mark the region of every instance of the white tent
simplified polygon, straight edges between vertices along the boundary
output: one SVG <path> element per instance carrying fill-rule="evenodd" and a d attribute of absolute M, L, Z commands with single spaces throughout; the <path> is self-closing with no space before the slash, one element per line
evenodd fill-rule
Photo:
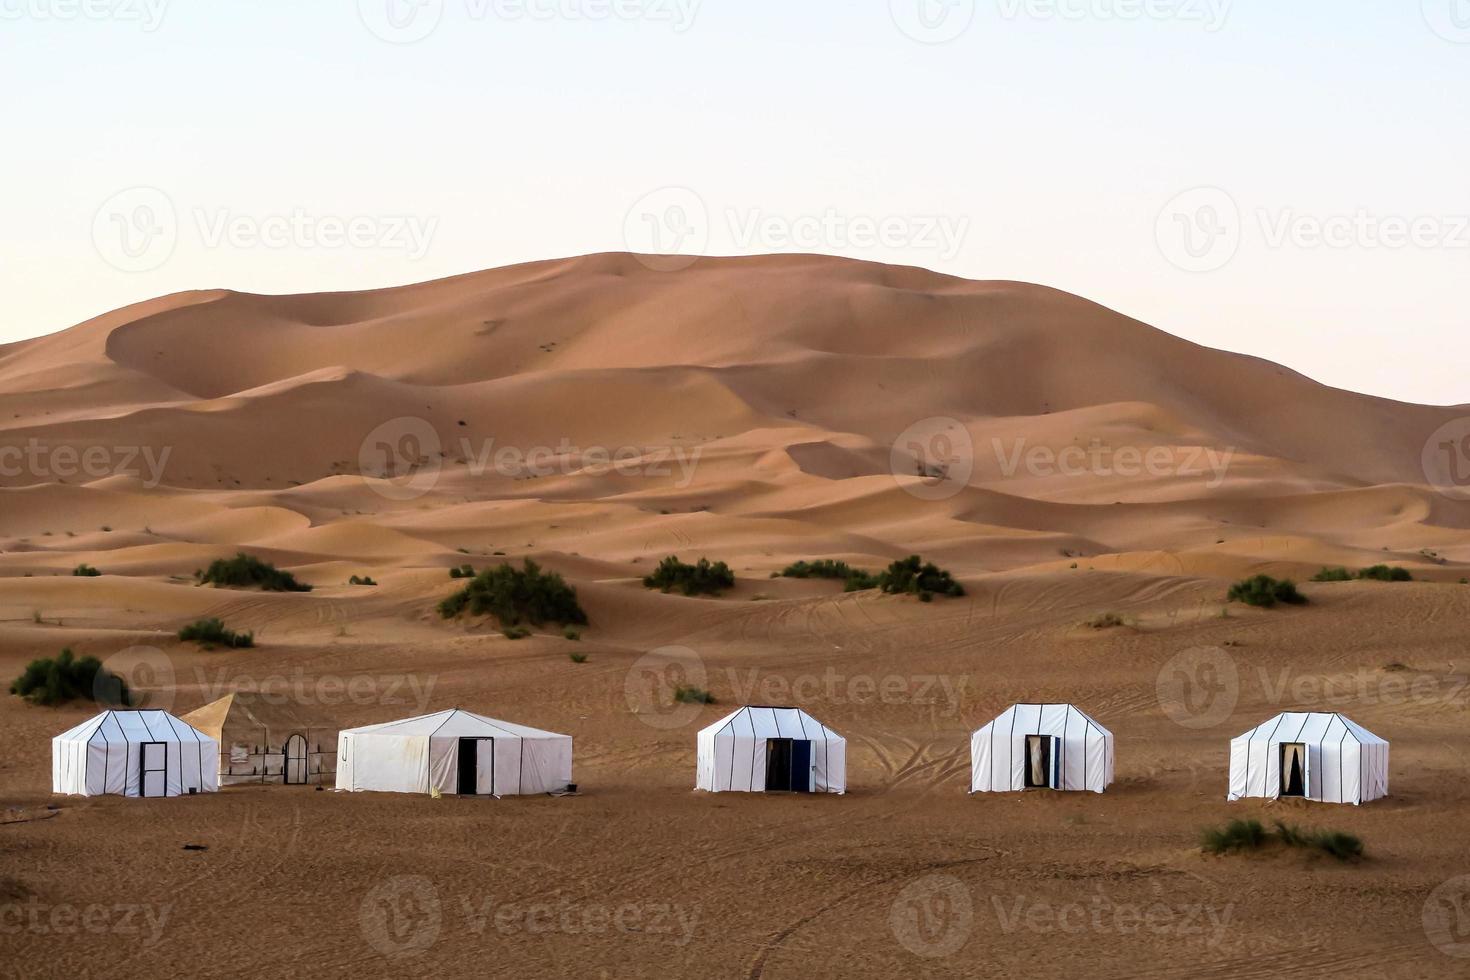
<path fill-rule="evenodd" d="M 746 706 L 737 710 L 697 734 L 697 789 L 712 791 L 788 791 L 844 794 L 845 790 L 845 739 L 800 709 L 790 707 Z"/>
<path fill-rule="evenodd" d="M 108 794 L 136 797 L 165 797 L 217 791 L 219 787 L 217 767 L 218 745 L 212 738 L 163 710 L 108 710 L 53 738 L 53 793 L 90 796 Z"/>
<path fill-rule="evenodd" d="M 1035 788 L 1103 792 L 1114 778 L 1114 736 L 1081 710 L 1069 704 L 1015 704 L 972 735 L 972 792 L 1007 792 Z"/>
<path fill-rule="evenodd" d="M 1231 740 L 1228 801 L 1249 797 L 1269 798 L 1298 797 L 1324 802 L 1361 804 L 1387 795 L 1389 743 L 1336 712 L 1286 712 Z"/>
<path fill-rule="evenodd" d="M 572 738 L 451 708 L 443 712 L 339 732 L 335 787 L 340 790 L 447 794 L 496 796 L 555 792 L 567 789 L 572 777 Z"/>

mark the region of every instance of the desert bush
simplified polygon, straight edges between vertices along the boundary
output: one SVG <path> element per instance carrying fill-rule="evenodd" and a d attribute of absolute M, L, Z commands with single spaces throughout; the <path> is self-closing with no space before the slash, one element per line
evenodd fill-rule
<path fill-rule="evenodd" d="M 1123 627 L 1127 624 L 1124 618 L 1115 612 L 1107 612 L 1096 616 L 1084 622 L 1085 626 L 1099 630 Z"/>
<path fill-rule="evenodd" d="M 1291 847 L 1315 849 L 1343 861 L 1361 858 L 1365 852 L 1361 839 L 1349 833 L 1320 829 L 1303 829 L 1276 820 L 1276 834 L 1283 844 Z"/>
<path fill-rule="evenodd" d="M 83 577 L 100 577 L 102 573 L 94 567 L 84 563 L 77 566 L 72 572 L 72 576 Z"/>
<path fill-rule="evenodd" d="M 566 625 L 585 625 L 589 620 L 578 602 L 575 589 L 567 585 L 558 573 L 542 571 L 534 561 L 526 558 L 523 569 L 517 569 L 506 563 L 480 572 L 463 588 L 442 601 L 438 608 L 442 618 L 453 618 L 466 611 L 473 615 L 494 615 L 503 627 L 514 627 L 525 621 L 538 626 L 548 621 Z"/>
<path fill-rule="evenodd" d="M 1341 582 L 1350 581 L 1353 576 L 1345 567 L 1325 567 L 1313 577 L 1312 581 L 1317 582 Z"/>
<path fill-rule="evenodd" d="M 131 695 L 124 680 L 111 673 L 94 657 L 75 658 L 71 648 L 66 648 L 56 658 L 38 659 L 29 663 L 20 677 L 10 685 L 9 692 L 37 705 L 52 706 L 75 700 L 93 700 L 125 707 L 132 705 Z"/>
<path fill-rule="evenodd" d="M 844 562 L 827 559 L 821 559 L 814 561 L 798 561 L 788 566 L 779 574 L 784 577 L 803 579 L 810 578 L 839 579 L 844 581 L 846 593 L 879 587 L 879 577 L 864 569 L 853 568 Z"/>
<path fill-rule="evenodd" d="M 511 640 L 517 640 L 526 638 L 531 636 L 531 630 L 522 626 L 509 626 L 502 629 L 502 635 Z"/>
<path fill-rule="evenodd" d="M 957 597 L 965 595 L 964 589 L 948 572 L 939 568 L 932 563 L 923 562 L 919 556 L 913 555 L 905 559 L 894 561 L 877 578 L 876 584 L 883 592 L 891 594 L 915 594 L 922 598 L 924 593 Z"/>
<path fill-rule="evenodd" d="M 1201 844 L 1206 853 L 1221 854 L 1235 851 L 1259 849 L 1265 843 L 1266 833 L 1260 822 L 1253 819 L 1238 819 L 1232 821 L 1223 828 L 1209 828 L 1202 832 Z"/>
<path fill-rule="evenodd" d="M 585 663 L 588 658 L 587 654 L 579 652 L 569 652 L 568 656 L 573 663 L 580 664 Z"/>
<path fill-rule="evenodd" d="M 1297 605 L 1304 604 L 1308 601 L 1297 589 L 1295 583 L 1290 580 L 1278 580 L 1263 574 L 1238 582 L 1231 586 L 1227 597 L 1229 601 L 1240 601 L 1252 606 L 1270 608 L 1279 602 Z"/>
<path fill-rule="evenodd" d="M 563 629 L 563 634 L 564 638 L 570 641 L 580 641 L 581 637 L 581 631 L 569 625 Z"/>
<path fill-rule="evenodd" d="M 1399 582 L 1412 581 L 1413 577 L 1409 571 L 1400 567 L 1390 567 L 1381 563 L 1359 571 L 1356 577 L 1360 580 L 1368 580 L 1386 582 Z"/>
<path fill-rule="evenodd" d="M 470 579 L 474 578 L 476 573 L 471 565 L 464 564 L 450 569 L 449 576 L 453 579 Z"/>
<path fill-rule="evenodd" d="M 378 584 L 369 576 L 361 576 L 354 575 L 350 577 L 348 584 L 356 586 L 375 586 Z"/>
<path fill-rule="evenodd" d="M 240 551 L 233 559 L 217 559 L 211 563 L 207 570 L 196 572 L 196 580 L 202 585 L 245 588 L 258 587 L 265 591 L 280 592 L 310 592 L 313 586 L 299 583 L 290 572 L 278 570 L 274 565 Z"/>
<path fill-rule="evenodd" d="M 645 587 L 661 589 L 665 594 L 677 589 L 686 596 L 703 595 L 718 595 L 721 591 L 734 587 L 736 577 L 724 561 L 713 563 L 703 557 L 694 565 L 681 562 L 676 556 L 669 556 L 662 560 L 654 572 L 643 579 Z"/>
<path fill-rule="evenodd" d="M 232 648 L 249 648 L 254 646 L 253 632 L 238 633 L 225 627 L 218 617 L 199 620 L 184 627 L 178 633 L 179 640 L 187 642 L 197 642 L 205 646 L 217 645 Z"/>
<path fill-rule="evenodd" d="M 714 704 L 716 699 L 706 690 L 698 687 L 680 685 L 675 688 L 674 695 L 675 701 L 683 703 Z"/>

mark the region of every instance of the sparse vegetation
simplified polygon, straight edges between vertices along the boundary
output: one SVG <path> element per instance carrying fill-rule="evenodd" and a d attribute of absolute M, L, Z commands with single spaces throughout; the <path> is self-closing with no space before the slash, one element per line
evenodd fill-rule
<path fill-rule="evenodd" d="M 1361 839 L 1349 833 L 1317 828 L 1305 830 L 1276 820 L 1276 835 L 1282 843 L 1290 847 L 1315 849 L 1342 861 L 1360 859 L 1365 852 Z"/>
<path fill-rule="evenodd" d="M 880 584 L 879 577 L 870 571 L 851 567 L 844 562 L 827 559 L 812 561 L 798 561 L 786 567 L 779 575 L 786 577 L 803 579 L 810 578 L 837 579 L 844 581 L 844 591 L 851 592 L 875 588 Z"/>
<path fill-rule="evenodd" d="M 90 700 L 122 706 L 131 706 L 131 695 L 124 681 L 104 668 L 95 657 L 75 658 L 71 648 L 66 648 L 56 658 L 38 659 L 28 664 L 23 674 L 10 685 L 10 693 L 21 697 L 35 705 L 52 706 L 75 700 Z"/>
<path fill-rule="evenodd" d="M 585 663 L 588 658 L 588 654 L 573 651 L 568 654 L 569 658 L 573 663 L 580 664 Z"/>
<path fill-rule="evenodd" d="M 1359 571 L 1356 577 L 1361 580 L 1368 580 L 1384 582 L 1404 582 L 1413 580 L 1412 574 L 1407 570 L 1401 567 L 1393 567 L 1382 564 L 1378 564 Z"/>
<path fill-rule="evenodd" d="M 199 584 L 220 587 L 248 588 L 259 587 L 264 591 L 279 592 L 310 592 L 313 586 L 298 582 L 291 573 L 279 570 L 272 564 L 241 552 L 231 559 L 215 559 L 206 570 L 195 572 L 195 578 Z"/>
<path fill-rule="evenodd" d="M 1266 833 L 1260 822 L 1253 819 L 1238 819 L 1232 821 L 1223 828 L 1209 828 L 1202 832 L 1201 845 L 1206 853 L 1221 854 L 1237 851 L 1258 849 L 1265 843 Z"/>
<path fill-rule="evenodd" d="M 589 620 L 578 602 L 575 589 L 567 585 L 558 573 L 544 571 L 533 561 L 526 558 L 523 569 L 516 569 L 507 563 L 479 572 L 465 587 L 442 601 L 437 608 L 441 616 L 449 620 L 467 611 L 472 615 L 492 615 L 507 629 L 525 622 L 538 626 L 546 622 L 568 625 L 585 625 Z"/>
<path fill-rule="evenodd" d="M 78 577 L 100 577 L 102 573 L 94 567 L 84 563 L 79 565 L 72 571 L 72 575 Z"/>
<path fill-rule="evenodd" d="M 352 575 L 349 580 L 349 585 L 360 586 L 377 586 L 378 583 L 369 576 L 362 576 Z"/>
<path fill-rule="evenodd" d="M 877 587 L 888 594 L 915 594 L 927 602 L 934 595 L 959 597 L 965 594 L 962 586 L 954 580 L 950 573 L 937 567 L 933 563 L 923 562 L 919 556 L 914 555 L 895 561 L 877 577 Z"/>
<path fill-rule="evenodd" d="M 676 589 L 686 596 L 705 595 L 715 595 L 734 586 L 736 577 L 724 561 L 712 563 L 706 558 L 701 557 L 697 563 L 692 565 L 682 562 L 675 556 L 669 556 L 662 560 L 654 572 L 643 579 L 646 588 L 658 588 L 666 594 Z"/>
<path fill-rule="evenodd" d="M 706 690 L 698 687 L 680 685 L 675 688 L 673 700 L 682 703 L 714 704 L 716 699 Z"/>
<path fill-rule="evenodd" d="M 1124 617 L 1114 612 L 1106 612 L 1098 615 L 1088 620 L 1084 621 L 1084 625 L 1096 630 L 1100 630 L 1124 627 L 1128 624 Z"/>
<path fill-rule="evenodd" d="M 217 617 L 199 620 L 184 627 L 179 631 L 178 636 L 181 641 L 198 643 L 207 648 L 218 645 L 230 648 L 249 648 L 254 646 L 253 632 L 238 633 L 225 627 L 224 623 Z"/>
<path fill-rule="evenodd" d="M 1317 582 L 1341 582 L 1350 581 L 1353 576 L 1345 567 L 1325 567 L 1313 577 L 1312 581 Z"/>
<path fill-rule="evenodd" d="M 1308 600 L 1298 590 L 1294 582 L 1290 580 L 1278 580 L 1263 574 L 1235 583 L 1230 589 L 1227 597 L 1230 602 L 1240 601 L 1252 606 L 1263 608 L 1273 608 L 1278 602 L 1295 605 L 1305 604 Z"/>
<path fill-rule="evenodd" d="M 531 630 L 523 626 L 509 626 L 502 629 L 502 635 L 511 640 L 517 640 L 526 638 L 531 636 Z"/>
<path fill-rule="evenodd" d="M 1346 832 L 1321 829 L 1304 829 L 1275 820 L 1275 832 L 1267 832 L 1259 821 L 1252 819 L 1238 819 L 1232 821 L 1223 828 L 1208 828 L 1201 833 L 1201 847 L 1208 854 L 1222 854 L 1261 849 L 1274 839 L 1284 846 L 1292 848 L 1314 849 L 1342 861 L 1355 860 L 1363 857 L 1364 849 L 1361 839 Z"/>
<path fill-rule="evenodd" d="M 563 630 L 563 637 L 570 641 L 581 641 L 581 631 L 572 626 L 568 625 Z"/>
<path fill-rule="evenodd" d="M 450 569 L 449 575 L 451 579 L 471 579 L 475 577 L 475 571 L 470 564 L 464 564 Z"/>

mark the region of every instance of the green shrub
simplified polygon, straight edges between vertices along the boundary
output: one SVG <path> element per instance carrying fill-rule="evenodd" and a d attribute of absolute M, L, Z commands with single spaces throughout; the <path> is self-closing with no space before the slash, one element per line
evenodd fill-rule
<path fill-rule="evenodd" d="M 1201 839 L 1202 848 L 1208 853 L 1219 854 L 1235 851 L 1260 848 L 1265 843 L 1266 833 L 1260 822 L 1253 819 L 1238 819 L 1232 821 L 1223 828 L 1210 828 L 1202 832 Z"/>
<path fill-rule="evenodd" d="M 1099 630 L 1123 627 L 1127 624 L 1124 618 L 1115 612 L 1107 612 L 1085 621 L 1084 625 L 1094 629 Z"/>
<path fill-rule="evenodd" d="M 377 586 L 377 583 L 369 576 L 360 577 L 356 575 L 350 577 L 348 584 L 356 586 Z"/>
<path fill-rule="evenodd" d="M 1308 602 L 1291 580 L 1277 580 L 1263 574 L 1235 583 L 1230 589 L 1227 597 L 1229 601 L 1240 601 L 1255 607 L 1270 608 L 1279 602 L 1298 605 Z"/>
<path fill-rule="evenodd" d="M 579 652 L 569 652 L 568 656 L 573 663 L 580 664 L 585 663 L 588 658 L 587 654 Z"/>
<path fill-rule="evenodd" d="M 537 626 L 547 622 L 571 625 L 585 625 L 589 620 L 578 602 L 575 589 L 567 585 L 558 573 L 543 572 L 534 561 L 526 558 L 523 569 L 516 569 L 507 563 L 480 572 L 462 589 L 443 600 L 437 608 L 444 619 L 453 618 L 466 611 L 473 615 L 494 615 L 503 627 L 514 627 L 525 621 Z"/>
<path fill-rule="evenodd" d="M 1354 835 L 1343 832 L 1319 829 L 1304 830 L 1280 821 L 1276 821 L 1276 834 L 1286 846 L 1319 850 L 1339 860 L 1345 861 L 1361 858 L 1364 852 L 1362 841 Z"/>
<path fill-rule="evenodd" d="M 99 577 L 102 573 L 97 569 L 84 563 L 77 566 L 72 572 L 72 576 L 83 577 Z"/>
<path fill-rule="evenodd" d="M 827 559 L 812 561 L 798 561 L 786 567 L 780 574 L 781 576 L 802 579 L 810 578 L 839 579 L 844 581 L 846 593 L 879 587 L 879 577 L 866 570 L 853 568 L 844 562 Z"/>
<path fill-rule="evenodd" d="M 451 579 L 470 579 L 474 578 L 476 573 L 471 565 L 467 564 L 451 568 L 449 574 Z"/>
<path fill-rule="evenodd" d="M 517 640 L 526 638 L 531 636 L 531 630 L 522 626 L 509 626 L 502 629 L 502 635 L 511 640 Z"/>
<path fill-rule="evenodd" d="M 581 637 L 581 631 L 569 625 L 563 629 L 563 635 L 565 639 L 572 641 L 580 641 Z"/>
<path fill-rule="evenodd" d="M 716 700 L 707 690 L 697 687 L 680 685 L 675 688 L 674 695 L 674 700 L 681 703 L 713 704 Z"/>
<path fill-rule="evenodd" d="M 1412 581 L 1413 577 L 1409 571 L 1400 567 L 1392 567 L 1382 564 L 1378 564 L 1362 570 L 1358 572 L 1356 577 L 1361 580 L 1369 580 L 1385 582 L 1399 582 Z"/>
<path fill-rule="evenodd" d="M 179 640 L 187 642 L 197 642 L 206 647 L 216 645 L 232 648 L 249 648 L 254 646 L 253 632 L 238 633 L 226 628 L 221 620 L 217 618 L 199 620 L 182 628 L 178 634 Z"/>
<path fill-rule="evenodd" d="M 956 597 L 965 595 L 963 587 L 953 579 L 950 573 L 930 563 L 923 562 L 919 556 L 915 555 L 891 563 L 877 578 L 876 585 L 884 592 L 890 594 L 913 594 L 921 596 L 926 593 Z"/>
<path fill-rule="evenodd" d="M 1312 581 L 1317 582 L 1339 582 L 1350 581 L 1353 576 L 1345 567 L 1325 567 L 1313 577 Z"/>
<path fill-rule="evenodd" d="M 735 577 L 725 562 L 710 563 L 708 559 L 702 557 L 697 564 L 692 565 L 680 562 L 676 556 L 669 556 L 662 560 L 654 572 L 643 579 L 645 587 L 661 589 L 666 594 L 678 588 L 685 596 L 714 595 L 735 585 Z"/>
<path fill-rule="evenodd" d="M 260 588 L 265 591 L 278 592 L 310 592 L 313 586 L 299 583 L 291 573 L 279 570 L 272 564 L 241 552 L 231 559 L 215 559 L 206 570 L 195 573 L 198 583 L 222 587 Z"/>
<path fill-rule="evenodd" d="M 37 705 L 52 706 L 75 700 L 89 700 L 126 707 L 133 703 L 125 681 L 105 669 L 95 657 L 75 658 L 71 649 L 66 648 L 54 659 L 37 659 L 28 664 L 22 675 L 10 685 L 9 692 Z"/>

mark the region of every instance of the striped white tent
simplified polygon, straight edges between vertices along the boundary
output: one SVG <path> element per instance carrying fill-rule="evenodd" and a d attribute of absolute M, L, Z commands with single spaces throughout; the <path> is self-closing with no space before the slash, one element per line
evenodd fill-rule
<path fill-rule="evenodd" d="M 713 792 L 730 791 L 766 792 L 777 791 L 845 794 L 845 739 L 800 709 L 792 707 L 748 706 L 738 709 L 697 734 L 697 789 Z"/>
<path fill-rule="evenodd" d="M 166 797 L 217 791 L 219 787 L 217 766 L 218 742 L 165 711 L 110 709 L 53 738 L 53 793 L 89 796 L 109 794 L 131 797 Z"/>
<path fill-rule="evenodd" d="M 1324 802 L 1360 804 L 1388 795 L 1389 743 L 1336 712 L 1284 712 L 1230 741 L 1229 802 L 1246 797 L 1268 798 L 1297 797 Z"/>
<path fill-rule="evenodd" d="M 1015 704 L 972 735 L 972 792 L 1008 792 L 1034 788 L 1102 792 L 1114 779 L 1114 735 L 1085 713 L 1071 704 Z"/>
<path fill-rule="evenodd" d="M 572 777 L 572 737 L 452 709 L 433 714 L 339 732 L 337 743 L 336 788 L 340 790 L 497 796 L 559 792 L 568 788 Z"/>

